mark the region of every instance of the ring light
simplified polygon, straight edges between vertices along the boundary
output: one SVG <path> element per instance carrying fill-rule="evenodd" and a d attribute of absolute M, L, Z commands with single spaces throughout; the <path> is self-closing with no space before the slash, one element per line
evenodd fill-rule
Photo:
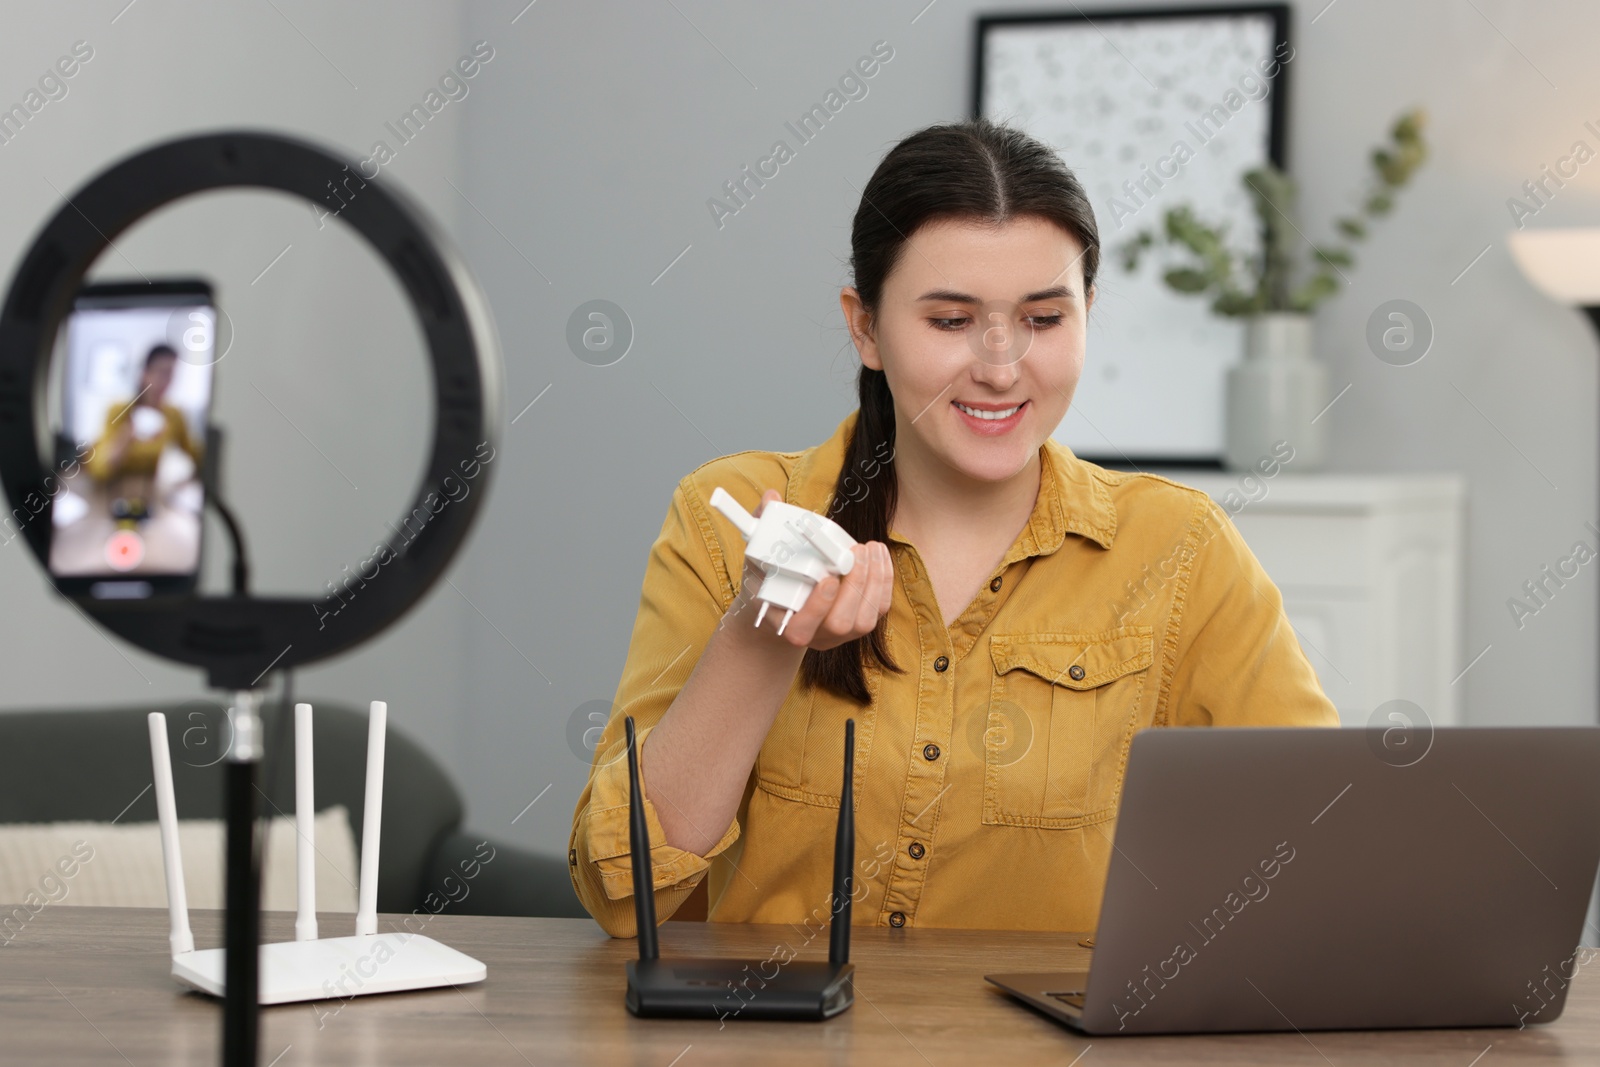
<path fill-rule="evenodd" d="M 446 479 L 490 475 L 471 464 L 492 457 L 501 414 L 500 350 L 485 299 L 465 265 L 419 208 L 391 187 L 362 176 L 357 161 L 299 140 L 266 132 L 220 132 L 181 138 L 138 152 L 101 173 L 73 194 L 45 225 L 20 263 L 0 314 L 0 475 L 12 513 L 28 516 L 23 532 L 36 557 L 47 564 L 51 525 L 52 473 L 41 457 L 41 443 L 49 439 L 45 401 L 47 374 L 57 332 L 90 265 L 116 238 L 144 216 L 181 198 L 215 189 L 247 186 L 289 193 L 327 208 L 331 190 L 342 204 L 337 216 L 363 237 L 393 270 L 420 320 L 432 365 L 436 416 L 429 460 L 415 499 L 401 523 L 413 536 L 380 552 L 381 570 L 340 606 L 336 622 L 327 623 L 328 604 L 308 599 L 223 596 L 160 597 L 142 601 L 78 599 L 80 606 L 105 628 L 149 652 L 206 670 L 211 686 L 233 690 L 252 689 L 267 671 L 307 664 L 356 646 L 398 620 L 442 574 L 482 505 L 486 483 L 453 500 Z"/>

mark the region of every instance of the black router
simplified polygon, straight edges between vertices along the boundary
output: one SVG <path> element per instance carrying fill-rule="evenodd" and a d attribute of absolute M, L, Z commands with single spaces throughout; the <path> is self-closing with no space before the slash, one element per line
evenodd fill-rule
<path fill-rule="evenodd" d="M 793 959 L 786 962 L 727 959 L 659 960 L 647 822 L 642 805 L 634 720 L 626 718 L 630 787 L 630 857 L 632 862 L 639 959 L 627 963 L 626 1007 L 635 1016 L 740 1019 L 823 1020 L 843 1012 L 853 1004 L 853 965 L 848 962 L 851 912 L 851 874 L 854 864 L 853 769 L 854 721 L 846 721 L 843 773 L 835 847 L 829 957 L 826 962 Z"/>

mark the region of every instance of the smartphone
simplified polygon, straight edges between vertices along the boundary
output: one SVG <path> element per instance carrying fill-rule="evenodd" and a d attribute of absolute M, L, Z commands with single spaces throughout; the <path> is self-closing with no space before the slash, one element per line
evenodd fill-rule
<path fill-rule="evenodd" d="M 211 283 L 195 277 L 152 281 L 90 284 L 81 289 L 64 324 L 61 344 L 60 419 L 52 495 L 49 571 L 58 589 L 67 596 L 127 600 L 193 593 L 199 581 L 205 497 L 203 470 L 216 355 L 217 319 Z"/>

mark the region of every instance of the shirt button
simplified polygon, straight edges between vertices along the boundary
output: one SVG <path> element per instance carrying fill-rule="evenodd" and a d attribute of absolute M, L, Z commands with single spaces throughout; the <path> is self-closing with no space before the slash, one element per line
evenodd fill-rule
<path fill-rule="evenodd" d="M 936 672 L 942 672 L 946 671 L 949 665 L 949 661 L 948 657 L 941 655 L 935 659 L 933 665 Z"/>
<path fill-rule="evenodd" d="M 908 854 L 914 859 L 920 860 L 925 854 L 925 848 L 921 843 L 913 842 L 908 847 Z"/>
<path fill-rule="evenodd" d="M 992 592 L 999 592 L 1002 586 L 1002 577 L 995 577 L 991 582 L 989 587 Z"/>
<path fill-rule="evenodd" d="M 1080 665 L 1074 664 L 1069 669 L 1068 674 L 1074 680 L 1082 680 L 1085 676 L 1085 669 Z"/>
<path fill-rule="evenodd" d="M 940 755 L 940 748 L 935 744 L 929 743 L 924 746 L 923 752 L 924 758 L 928 761 L 936 761 Z"/>
<path fill-rule="evenodd" d="M 892 927 L 899 928 L 904 926 L 906 922 L 906 917 L 903 912 L 895 911 L 889 917 L 889 922 Z"/>

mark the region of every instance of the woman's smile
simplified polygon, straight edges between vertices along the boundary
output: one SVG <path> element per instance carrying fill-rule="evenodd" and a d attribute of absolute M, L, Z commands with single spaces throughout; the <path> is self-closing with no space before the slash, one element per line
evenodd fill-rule
<path fill-rule="evenodd" d="M 1029 401 L 1023 401 L 1006 404 L 952 401 L 951 405 L 960 421 L 972 432 L 981 436 L 999 436 L 1010 432 L 1019 425 L 1029 410 Z"/>

